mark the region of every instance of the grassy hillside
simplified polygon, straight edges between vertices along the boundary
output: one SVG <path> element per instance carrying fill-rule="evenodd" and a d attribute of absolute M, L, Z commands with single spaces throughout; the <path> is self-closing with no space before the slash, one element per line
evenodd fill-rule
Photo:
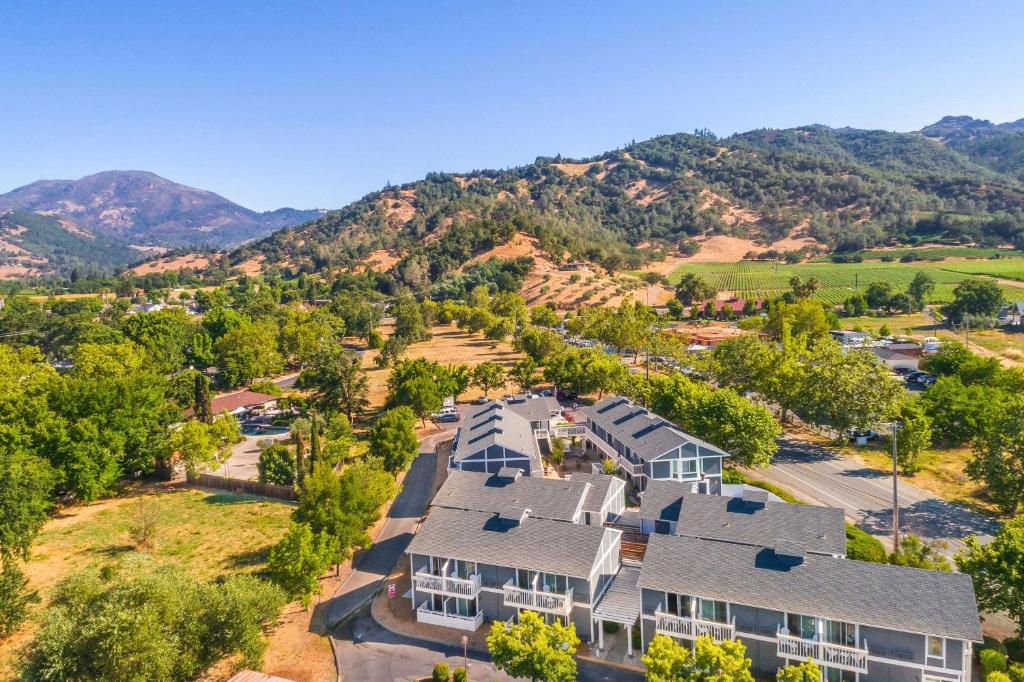
<path fill-rule="evenodd" d="M 765 245 L 789 236 L 794 243 L 819 244 L 821 249 L 850 251 L 890 243 L 912 243 L 942 237 L 993 246 L 1013 242 L 1024 245 L 1024 185 L 923 135 L 810 126 L 787 130 L 761 130 L 720 139 L 708 134 L 662 136 L 583 160 L 541 157 L 532 164 L 503 171 L 477 171 L 463 175 L 431 174 L 421 181 L 384 189 L 307 224 L 280 232 L 231 254 L 235 265 L 261 256 L 264 262 L 307 272 L 355 267 L 381 249 L 396 255 L 391 277 L 415 289 L 456 269 L 476 255 L 510 240 L 517 231 L 535 238 L 554 261 L 587 260 L 611 270 L 637 266 L 678 249 L 691 251 L 696 237 L 719 234 L 748 238 Z"/>
<path fill-rule="evenodd" d="M 0 256 L 0 262 L 9 267 L 27 268 L 39 274 L 45 272 L 66 274 L 76 269 L 83 271 L 105 270 L 139 259 L 143 254 L 130 248 L 122 241 L 99 234 L 94 234 L 81 229 L 72 223 L 54 216 L 14 211 L 0 215 L 0 237 L 7 246 Z"/>

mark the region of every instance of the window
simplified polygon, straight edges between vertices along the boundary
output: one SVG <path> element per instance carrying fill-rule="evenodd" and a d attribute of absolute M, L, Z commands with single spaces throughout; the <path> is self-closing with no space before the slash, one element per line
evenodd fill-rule
<path fill-rule="evenodd" d="M 691 597 L 684 595 L 678 595 L 670 592 L 667 596 L 667 612 L 677 616 L 690 618 L 691 614 Z"/>
<path fill-rule="evenodd" d="M 927 638 L 927 654 L 928 658 L 945 659 L 945 641 L 943 637 L 929 636 Z"/>
<path fill-rule="evenodd" d="M 727 623 L 727 603 L 713 600 L 699 599 L 699 615 L 702 620 L 723 623 Z"/>
<path fill-rule="evenodd" d="M 536 572 L 523 569 L 517 569 L 517 586 L 522 589 L 526 589 L 530 590 L 534 589 L 534 580 L 537 574 Z"/>
<path fill-rule="evenodd" d="M 697 460 L 693 459 L 684 460 L 674 459 L 671 462 L 671 478 L 676 479 L 684 479 L 694 477 L 697 473 Z"/>
<path fill-rule="evenodd" d="M 477 603 L 476 599 L 456 598 L 455 603 L 456 608 L 455 610 L 458 615 L 468 617 L 475 617 L 477 613 Z"/>
<path fill-rule="evenodd" d="M 817 635 L 816 617 L 797 614 L 790 613 L 787 619 L 787 627 L 791 636 L 809 640 L 815 639 Z"/>
<path fill-rule="evenodd" d="M 560 594 L 565 594 L 567 590 L 567 581 L 566 576 L 546 573 L 542 573 L 538 585 L 538 590 Z"/>
<path fill-rule="evenodd" d="M 445 558 L 437 557 L 430 557 L 430 573 L 437 576 L 443 575 L 443 571 L 444 565 L 447 560 Z"/>
<path fill-rule="evenodd" d="M 454 563 L 454 570 L 452 574 L 453 576 L 464 579 L 468 579 L 472 574 L 476 572 L 476 564 L 473 562 L 468 562 L 461 560 L 456 560 Z"/>
<path fill-rule="evenodd" d="M 825 640 L 830 643 L 851 647 L 856 647 L 856 627 L 854 624 L 838 621 L 827 621 L 825 629 Z"/>

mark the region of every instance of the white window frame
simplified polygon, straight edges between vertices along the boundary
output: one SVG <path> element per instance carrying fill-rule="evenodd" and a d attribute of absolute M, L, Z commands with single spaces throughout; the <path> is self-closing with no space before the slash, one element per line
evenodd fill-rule
<path fill-rule="evenodd" d="M 926 635 L 926 659 L 929 663 L 933 660 L 941 660 L 941 666 L 945 668 L 946 656 L 946 638 L 938 636 Z M 931 641 L 938 639 L 941 643 L 941 656 L 936 656 L 931 653 Z"/>

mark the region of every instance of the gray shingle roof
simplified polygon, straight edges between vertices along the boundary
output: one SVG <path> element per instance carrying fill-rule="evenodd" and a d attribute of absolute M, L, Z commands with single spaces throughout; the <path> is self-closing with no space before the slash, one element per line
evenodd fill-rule
<path fill-rule="evenodd" d="M 602 541 L 606 534 L 618 532 L 597 526 L 581 525 L 539 518 L 528 518 L 520 525 L 500 520 L 498 514 L 433 507 L 413 538 L 407 551 L 411 553 L 446 557 L 481 563 L 556 573 L 572 577 L 587 578 L 600 553 Z"/>
<path fill-rule="evenodd" d="M 641 498 L 641 517 L 678 521 L 677 534 L 702 538 L 759 545 L 772 544 L 778 539 L 799 543 L 811 552 L 827 554 L 845 555 L 845 521 L 843 511 L 837 508 L 772 501 L 758 503 L 740 498 L 689 493 L 688 485 L 679 481 L 651 480 Z"/>
<path fill-rule="evenodd" d="M 571 522 L 580 508 L 588 488 L 588 481 L 550 479 L 524 476 L 514 480 L 491 474 L 452 470 L 432 501 L 433 506 L 477 511 L 500 512 L 508 508 L 526 508 L 531 510 L 531 517 Z"/>
<path fill-rule="evenodd" d="M 651 535 L 638 584 L 643 588 L 698 596 L 761 608 L 821 616 L 883 628 L 981 642 L 982 633 L 971 578 L 964 574 L 933 571 L 808 554 L 799 565 L 779 559 L 772 549 L 748 545 L 665 535 Z"/>
<path fill-rule="evenodd" d="M 589 483 L 590 485 L 584 500 L 582 509 L 587 512 L 600 513 L 602 506 L 607 498 L 609 489 L 616 478 L 608 475 L 580 473 L 575 473 L 570 476 L 570 480 L 575 483 Z"/>
<path fill-rule="evenodd" d="M 591 422 L 600 426 L 639 456 L 646 460 L 653 459 L 683 445 L 695 444 L 703 451 L 709 451 L 724 457 L 729 457 L 728 453 L 700 439 L 685 433 L 672 423 L 639 406 L 620 396 L 610 396 L 595 405 L 580 409 Z"/>
<path fill-rule="evenodd" d="M 529 421 L 509 408 L 502 401 L 492 401 L 483 405 L 472 406 L 459 430 L 453 453 L 454 461 L 460 461 L 466 457 L 477 453 L 495 444 L 533 458 L 539 462 L 539 453 L 536 441 Z"/>
<path fill-rule="evenodd" d="M 545 421 L 551 418 L 551 414 L 559 412 L 561 407 L 553 397 L 536 396 L 528 399 L 520 393 L 505 401 L 506 407 L 510 410 L 530 421 Z"/>

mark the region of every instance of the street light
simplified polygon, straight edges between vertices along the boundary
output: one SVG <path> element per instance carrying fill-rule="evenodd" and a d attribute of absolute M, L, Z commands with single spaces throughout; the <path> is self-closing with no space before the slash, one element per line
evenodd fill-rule
<path fill-rule="evenodd" d="M 892 454 L 893 476 L 893 551 L 898 553 L 900 544 L 899 527 L 898 477 L 897 464 L 897 435 L 902 426 L 899 422 L 893 420 L 890 424 L 892 432 Z"/>
<path fill-rule="evenodd" d="M 464 668 L 468 674 L 468 643 L 469 639 L 467 635 L 462 635 L 461 642 L 464 648 Z"/>

